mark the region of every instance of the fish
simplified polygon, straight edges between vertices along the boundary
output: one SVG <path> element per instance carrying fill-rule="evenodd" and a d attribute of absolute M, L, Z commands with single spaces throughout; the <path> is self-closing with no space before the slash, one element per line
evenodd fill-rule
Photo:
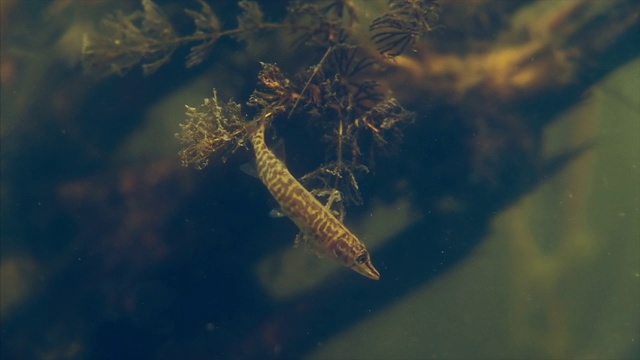
<path fill-rule="evenodd" d="M 248 131 L 255 158 L 255 173 L 279 204 L 281 213 L 292 220 L 301 231 L 296 240 L 309 245 L 318 255 L 335 260 L 362 275 L 374 280 L 380 280 L 380 273 L 373 265 L 370 254 L 366 248 L 365 244 L 355 235 L 325 206 L 294 177 L 283 162 L 267 147 L 265 139 L 265 133 L 271 113 L 265 113 L 255 120 Z"/>

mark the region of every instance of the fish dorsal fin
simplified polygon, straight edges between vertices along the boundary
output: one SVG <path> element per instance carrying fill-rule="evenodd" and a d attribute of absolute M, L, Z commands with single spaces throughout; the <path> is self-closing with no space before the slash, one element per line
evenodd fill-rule
<path fill-rule="evenodd" d="M 259 179 L 259 177 L 255 160 L 253 160 L 248 162 L 241 165 L 239 166 L 240 170 L 246 174 Z"/>
<path fill-rule="evenodd" d="M 271 150 L 276 157 L 277 158 L 284 164 L 286 164 L 286 157 L 285 144 L 283 139 L 282 138 L 278 138 L 270 147 Z"/>

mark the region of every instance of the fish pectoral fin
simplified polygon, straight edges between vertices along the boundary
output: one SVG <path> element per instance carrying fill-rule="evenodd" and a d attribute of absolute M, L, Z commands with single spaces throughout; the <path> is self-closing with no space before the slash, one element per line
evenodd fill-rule
<path fill-rule="evenodd" d="M 297 247 L 302 245 L 307 246 L 311 245 L 313 243 L 313 239 L 314 239 L 312 235 L 305 232 L 301 231 L 296 236 L 294 243 L 294 247 Z"/>
<path fill-rule="evenodd" d="M 306 242 L 304 238 L 305 237 L 303 233 L 304 232 L 299 232 L 296 236 L 294 242 L 294 247 L 296 248 L 300 246 Z"/>

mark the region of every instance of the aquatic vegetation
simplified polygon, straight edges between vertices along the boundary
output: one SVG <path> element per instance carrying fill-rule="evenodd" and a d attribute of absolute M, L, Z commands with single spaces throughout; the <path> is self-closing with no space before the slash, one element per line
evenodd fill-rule
<path fill-rule="evenodd" d="M 84 70 L 98 76 L 123 75 L 139 63 L 147 76 L 169 62 L 178 47 L 193 43 L 186 61 L 187 68 L 198 65 L 209 55 L 220 38 L 231 37 L 238 41 L 251 42 L 254 35 L 267 30 L 287 31 L 293 50 L 289 56 L 311 49 L 324 54 L 313 64 L 300 64 L 302 70 L 291 76 L 274 64 L 262 63 L 257 86 L 244 107 L 233 101 L 219 102 L 216 92 L 197 107 L 187 106 L 186 118 L 176 136 L 183 146 L 179 154 L 183 165 L 203 169 L 212 158 L 224 162 L 236 151 L 251 142 L 257 155 L 254 135 L 257 122 L 268 132 L 279 127 L 286 127 L 294 121 L 305 124 L 313 133 L 317 146 L 325 147 L 326 159 L 299 180 L 306 185 L 308 207 L 323 215 L 340 233 L 351 234 L 342 224 L 346 205 L 362 203 L 357 177 L 368 172 L 377 152 L 389 154 L 401 143 L 403 128 L 414 120 L 414 114 L 404 109 L 388 90 L 383 90 L 376 77 L 387 58 L 397 56 L 414 46 L 417 39 L 433 28 L 432 22 L 437 18 L 438 8 L 435 1 L 389 1 L 389 12 L 375 19 L 369 27 L 371 44 L 360 44 L 352 32 L 360 17 L 360 10 L 348 1 L 292 2 L 282 22 L 267 23 L 259 3 L 252 1 L 240 1 L 236 27 L 225 30 L 210 5 L 200 0 L 201 10 L 184 10 L 194 23 L 195 31 L 189 35 L 180 35 L 156 4 L 149 0 L 142 0 L 142 10 L 129 15 L 118 12 L 104 19 L 101 34 L 85 36 L 83 51 Z M 320 247 L 319 254 L 338 251 L 334 241 L 318 230 L 310 230 L 309 225 L 295 219 L 308 218 L 289 209 L 286 214 L 301 228 L 301 239 Z M 354 235 L 352 240 L 338 245 L 357 248 L 345 263 L 352 263 L 366 254 L 366 262 L 372 270 L 365 247 Z M 363 47 L 378 48 L 378 53 L 367 53 Z M 379 277 L 370 271 L 365 275 L 374 278 Z M 327 204 L 321 206 L 317 199 L 324 199 Z M 268 188 L 272 190 L 269 182 L 263 179 Z"/>
<path fill-rule="evenodd" d="M 245 121 L 241 113 L 240 105 L 230 101 L 222 105 L 218 103 L 217 95 L 214 90 L 213 98 L 205 99 L 203 104 L 196 108 L 187 106 L 186 118 L 184 123 L 180 124 L 181 132 L 175 135 L 184 146 L 179 154 L 184 166 L 192 165 L 198 169 L 204 168 L 208 163 L 210 157 L 214 154 L 218 155 L 222 161 L 226 161 L 228 155 L 234 152 L 239 148 L 245 146 L 245 140 L 246 131 L 244 125 Z"/>
<path fill-rule="evenodd" d="M 87 73 L 97 76 L 124 75 L 139 63 L 147 76 L 170 61 L 177 48 L 192 43 L 185 65 L 190 68 L 199 64 L 210 55 L 217 41 L 224 37 L 231 37 L 239 41 L 248 41 L 256 33 L 268 30 L 284 30 L 297 34 L 295 45 L 328 47 L 327 54 L 333 51 L 333 46 L 346 43 L 352 24 L 358 21 L 358 9 L 348 1 L 332 1 L 309 4 L 294 1 L 287 9 L 288 13 L 283 22 L 267 22 L 258 2 L 243 0 L 238 2 L 241 12 L 237 17 L 236 28 L 223 29 L 219 18 L 205 1 L 199 0 L 201 10 L 184 9 L 193 22 L 196 30 L 188 35 L 180 35 L 164 13 L 152 0 L 141 0 L 142 10 L 127 14 L 117 11 L 102 20 L 99 32 L 84 36 L 82 54 L 82 64 Z M 433 23 L 438 19 L 439 8 L 435 0 L 390 0 L 389 12 L 375 19 L 370 26 L 371 38 L 382 54 L 393 57 L 414 46 L 418 38 L 433 30 Z"/>
<path fill-rule="evenodd" d="M 222 37 L 229 36 L 241 41 L 249 41 L 256 33 L 267 30 L 283 30 L 292 34 L 293 56 L 304 48 L 320 48 L 325 53 L 318 62 L 301 71 L 290 79 L 277 65 L 265 64 L 258 77 L 258 87 L 247 103 L 259 113 L 266 111 L 274 114 L 274 123 L 286 122 L 291 116 L 307 123 L 328 150 L 327 162 L 301 178 L 318 194 L 339 190 L 344 201 L 358 203 L 362 202 L 357 180 L 359 174 L 366 173 L 373 162 L 374 148 L 389 153 L 401 140 L 403 126 L 413 121 L 413 114 L 405 110 L 391 94 L 382 90 L 375 78 L 374 65 L 384 60 L 363 52 L 361 45 L 353 41 L 350 31 L 359 18 L 359 9 L 346 0 L 315 3 L 292 2 L 284 21 L 277 23 L 265 22 L 263 12 L 257 2 L 243 0 L 238 3 L 241 10 L 235 28 L 223 29 L 217 16 L 209 5 L 201 0 L 201 10 L 186 9 L 185 13 L 195 22 L 195 33 L 184 36 L 180 35 L 155 3 L 150 0 L 142 0 L 143 10 L 128 15 L 118 12 L 103 19 L 101 34 L 84 36 L 83 63 L 86 71 L 99 76 L 123 75 L 139 63 L 145 74 L 150 74 L 169 61 L 178 46 L 194 43 L 186 60 L 186 67 L 198 65 L 210 54 L 216 42 Z M 243 124 L 249 121 L 241 115 L 240 105 L 233 102 L 220 104 L 215 95 L 198 107 L 187 107 L 187 116 L 177 137 L 184 147 L 180 153 L 183 165 L 194 165 L 198 170 L 207 165 L 210 155 L 224 160 L 237 149 L 245 146 L 248 137 Z M 438 13 L 436 1 L 394 1 L 389 2 L 389 12 L 373 21 L 370 27 L 372 41 L 383 56 L 397 56 L 414 45 L 418 36 L 430 31 Z"/>
<path fill-rule="evenodd" d="M 390 57 L 398 56 L 407 50 L 415 50 L 416 41 L 434 29 L 436 23 L 440 12 L 438 3 L 434 0 L 412 0 L 408 1 L 398 0 L 391 0 L 389 3 L 390 10 L 385 14 L 375 19 L 370 26 L 370 31 L 374 32 L 372 39 L 376 44 L 380 52 Z"/>
<path fill-rule="evenodd" d="M 217 16 L 206 2 L 199 0 L 201 10 L 185 9 L 185 13 L 191 17 L 195 26 L 195 31 L 189 35 L 179 35 L 173 25 L 159 7 L 152 0 L 141 0 L 143 10 L 127 14 L 118 11 L 104 18 L 99 32 L 91 35 L 85 34 L 82 52 L 82 61 L 85 72 L 97 76 L 123 75 L 140 63 L 146 76 L 151 74 L 170 61 L 174 52 L 178 47 L 194 43 L 186 60 L 186 67 L 192 67 L 198 65 L 208 56 L 219 39 L 225 37 L 233 37 L 241 41 L 254 32 L 265 29 L 279 28 L 285 25 L 263 22 L 261 10 L 257 3 L 243 0 L 238 3 L 243 12 L 238 16 L 237 28 L 223 30 Z"/>

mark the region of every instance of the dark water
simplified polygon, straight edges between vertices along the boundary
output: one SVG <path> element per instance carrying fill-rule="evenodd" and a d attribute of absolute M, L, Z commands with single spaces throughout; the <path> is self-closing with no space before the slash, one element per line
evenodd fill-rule
<path fill-rule="evenodd" d="M 124 76 L 97 78 L 82 71 L 79 61 L 83 34 L 116 8 L 128 13 L 141 8 L 137 2 L 72 3 L 60 2 L 2 2 L 2 117 L 0 298 L 1 354 L 2 359 L 297 359 L 465 359 L 484 358 L 627 359 L 640 357 L 640 186 L 640 64 L 638 60 L 638 6 L 631 2 L 576 2 L 555 3 L 546 1 L 490 2 L 466 6 L 443 1 L 438 31 L 428 34 L 413 52 L 390 63 L 373 77 L 395 93 L 403 106 L 416 114 L 415 122 L 402 129 L 403 141 L 387 156 L 375 151 L 375 168 L 358 178 L 363 205 L 347 207 L 345 223 L 365 242 L 382 277 L 376 282 L 293 245 L 297 230 L 291 221 L 267 216 L 275 204 L 263 184 L 238 170 L 251 156 L 250 150 L 240 150 L 225 163 L 214 158 L 204 170 L 181 167 L 175 135 L 185 118 L 184 105 L 196 106 L 216 88 L 220 98 L 245 102 L 255 88 L 261 61 L 275 62 L 289 73 L 318 61 L 325 50 L 297 50 L 275 35 L 263 35 L 248 46 L 223 37 L 201 65 L 186 70 L 183 61 L 190 47 L 178 48 L 167 64 L 148 77 L 137 66 Z M 297 177 L 322 165 L 330 150 L 304 116 L 278 120 L 276 132 L 285 141 L 287 166 Z M 194 31 L 179 2 L 157 2 L 180 33 Z M 237 13 L 235 2 L 211 4 L 228 29 Z M 286 2 L 261 4 L 269 22 L 282 22 Z M 386 8 L 373 2 L 355 5 L 365 24 Z M 187 9 L 200 9 L 198 2 L 188 2 Z"/>

